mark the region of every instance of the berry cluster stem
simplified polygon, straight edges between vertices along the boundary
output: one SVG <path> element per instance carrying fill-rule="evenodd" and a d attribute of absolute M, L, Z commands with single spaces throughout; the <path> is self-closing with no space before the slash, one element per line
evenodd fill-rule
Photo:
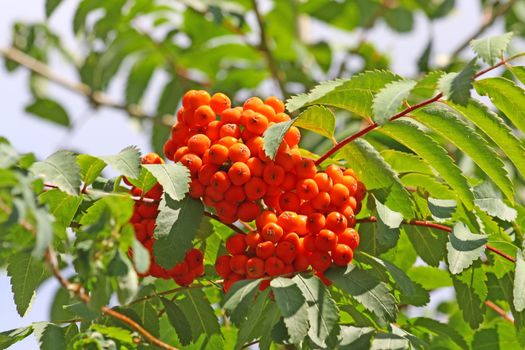
<path fill-rule="evenodd" d="M 360 131 L 340 141 L 314 162 L 316 165 L 320 165 L 324 161 L 339 151 L 343 147 L 349 143 L 363 136 L 381 126 L 375 122 Z M 443 97 L 443 93 L 439 93 L 431 98 L 414 105 L 406 108 L 402 111 L 393 116 L 388 119 L 389 122 L 394 121 L 416 110 L 431 104 L 437 101 Z M 506 59 L 504 59 L 492 66 L 480 71 L 474 75 L 474 79 L 504 65 L 508 62 L 517 58 L 525 56 L 525 53 L 521 53 L 512 56 Z"/>
<path fill-rule="evenodd" d="M 432 228 L 444 231 L 450 233 L 452 232 L 452 228 L 447 226 L 424 220 L 413 220 L 409 221 L 403 221 L 403 224 L 408 225 L 420 226 Z M 486 248 L 489 250 L 511 262 L 516 263 L 516 259 L 511 256 L 488 244 L 486 244 Z M 360 223 L 366 223 L 377 222 L 377 218 L 373 216 L 359 219 L 355 222 Z"/>

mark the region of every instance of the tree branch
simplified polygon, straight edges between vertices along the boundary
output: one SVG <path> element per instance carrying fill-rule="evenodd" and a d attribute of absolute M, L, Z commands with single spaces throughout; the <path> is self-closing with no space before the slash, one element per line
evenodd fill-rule
<path fill-rule="evenodd" d="M 436 223 L 430 221 L 422 220 L 413 220 L 409 221 L 403 221 L 402 224 L 406 225 L 410 225 L 427 227 L 444 231 L 448 233 L 452 233 L 452 228 L 447 226 Z M 511 262 L 515 263 L 516 259 L 509 255 L 486 243 L 485 247 L 489 250 Z M 377 222 L 377 218 L 373 216 L 368 217 L 355 220 L 358 223 L 370 223 Z"/>
<path fill-rule="evenodd" d="M 118 103 L 114 101 L 106 94 L 100 91 L 94 91 L 87 85 L 83 83 L 71 81 L 52 70 L 49 66 L 42 62 L 13 47 L 5 49 L 0 49 L 0 55 L 7 59 L 15 62 L 25 67 L 31 71 L 73 92 L 86 97 L 88 101 L 96 106 L 101 106 L 120 110 L 125 112 L 134 118 L 160 124 L 171 127 L 171 123 L 167 121 L 158 119 L 146 114 L 140 106 L 136 105 L 130 105 Z"/>
<path fill-rule="evenodd" d="M 72 292 L 81 300 L 85 303 L 89 302 L 91 298 L 85 291 L 85 289 L 79 284 L 70 282 L 61 274 L 55 254 L 52 249 L 48 249 L 46 256 L 46 260 L 51 268 L 53 275 L 65 289 Z M 150 343 L 167 350 L 178 350 L 178 349 L 168 344 L 167 344 L 155 337 L 139 324 L 130 318 L 106 306 L 103 306 L 99 309 L 104 313 L 129 325 L 146 338 Z"/>
<path fill-rule="evenodd" d="M 207 211 L 204 211 L 204 216 L 206 216 L 210 218 L 220 222 L 224 225 L 228 227 L 234 231 L 241 234 L 247 234 L 242 229 L 232 224 L 230 224 L 222 222 L 218 216 L 214 214 Z"/>
<path fill-rule="evenodd" d="M 269 69 L 276 84 L 280 91 L 281 95 L 285 98 L 287 97 L 287 93 L 285 88 L 283 72 L 278 68 L 277 62 L 270 49 L 268 45 L 268 38 L 266 32 L 265 25 L 260 12 L 257 4 L 257 0 L 252 0 L 252 6 L 256 17 L 257 23 L 259 27 L 259 31 L 260 49 L 265 57 Z"/>
<path fill-rule="evenodd" d="M 494 311 L 501 316 L 506 320 L 514 324 L 514 319 L 507 314 L 504 310 L 493 302 L 489 300 L 484 301 L 485 305 L 492 309 Z"/>
<path fill-rule="evenodd" d="M 497 18 L 503 15 L 509 11 L 512 7 L 515 4 L 516 0 L 511 0 L 506 3 L 501 5 L 497 10 L 489 5 L 485 10 L 485 15 L 483 20 L 479 28 L 470 36 L 453 51 L 450 56 L 450 62 L 454 61 L 459 55 L 469 44 L 473 40 L 477 38 L 487 30 L 491 26 L 492 26 Z"/>
<path fill-rule="evenodd" d="M 314 162 L 317 166 L 330 157 L 339 151 L 342 147 L 358 138 L 363 136 L 379 127 L 380 125 L 374 122 L 365 128 L 354 134 L 347 137 L 339 142 Z M 393 116 L 388 119 L 389 122 L 394 121 L 402 117 L 407 115 L 415 110 L 422 108 L 439 100 L 443 97 L 443 93 L 439 93 L 431 98 L 414 105 L 406 108 L 402 111 Z M 474 78 L 477 78 L 501 66 L 514 59 L 525 56 L 525 52 L 523 52 L 512 56 L 506 59 L 502 59 L 501 61 L 494 65 L 482 70 L 475 74 Z"/>

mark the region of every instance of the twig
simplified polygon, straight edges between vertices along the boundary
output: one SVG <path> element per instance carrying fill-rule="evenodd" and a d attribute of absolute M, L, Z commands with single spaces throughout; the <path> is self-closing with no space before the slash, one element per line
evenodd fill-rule
<path fill-rule="evenodd" d="M 220 222 L 224 225 L 228 227 L 237 233 L 246 234 L 243 230 L 236 226 L 235 225 L 222 222 L 218 216 L 212 213 L 205 211 L 204 212 L 204 216 L 206 216 Z"/>
<path fill-rule="evenodd" d="M 52 249 L 48 249 L 46 256 L 46 260 L 51 268 L 53 275 L 65 289 L 74 293 L 79 299 L 85 303 L 89 302 L 91 298 L 80 284 L 70 282 L 61 274 L 55 254 Z M 178 350 L 177 348 L 165 343 L 154 336 L 145 329 L 139 324 L 130 318 L 106 306 L 103 306 L 99 309 L 104 313 L 129 325 L 142 335 L 151 343 L 163 349 L 172 350 Z"/>
<path fill-rule="evenodd" d="M 489 5 L 486 9 L 484 19 L 478 29 L 462 43 L 451 53 L 450 58 L 451 63 L 468 45 L 471 41 L 477 38 L 487 30 L 495 21 L 499 17 L 503 15 L 510 10 L 516 1 L 517 0 L 511 0 L 506 3 L 502 5 L 496 10 Z"/>
<path fill-rule="evenodd" d="M 349 136 L 338 143 L 319 158 L 316 160 L 315 164 L 319 165 L 338 151 L 347 144 L 379 127 L 380 125 L 374 122 L 365 128 L 354 134 Z M 433 103 L 439 100 L 443 97 L 443 93 L 439 93 L 431 98 L 409 107 L 405 108 L 404 110 L 389 118 L 388 121 L 394 121 L 416 110 Z M 525 56 L 525 53 L 520 53 L 503 60 L 492 66 L 478 72 L 474 77 L 474 79 L 493 70 L 501 66 L 514 59 Z"/>
<path fill-rule="evenodd" d="M 512 323 L 514 323 L 514 319 L 507 314 L 504 310 L 493 302 L 489 300 L 487 300 L 484 302 L 486 306 L 487 306 L 493 310 L 498 314 L 504 318 L 506 320 Z"/>
<path fill-rule="evenodd" d="M 265 57 L 269 69 L 270 69 L 272 76 L 280 91 L 281 95 L 285 98 L 287 97 L 287 93 L 285 87 L 283 73 L 278 67 L 277 63 L 268 45 L 268 36 L 267 38 L 264 22 L 261 14 L 258 8 L 257 0 L 252 0 L 252 5 L 256 18 L 259 29 L 260 49 Z"/>
<path fill-rule="evenodd" d="M 212 285 L 191 285 L 189 286 L 183 287 L 179 287 L 164 291 L 148 295 L 138 299 L 132 301 L 127 305 L 129 306 L 145 301 L 158 297 L 175 293 L 192 289 L 201 289 Z"/>
<path fill-rule="evenodd" d="M 403 225 L 410 225 L 427 227 L 436 229 L 444 231 L 448 233 L 452 233 L 452 228 L 447 226 L 436 223 L 430 221 L 422 220 L 413 220 L 409 221 L 403 221 Z M 486 243 L 485 247 L 489 250 L 511 262 L 515 263 L 516 259 L 509 255 Z M 355 221 L 358 223 L 370 223 L 377 222 L 377 218 L 373 216 L 359 219 Z"/>
<path fill-rule="evenodd" d="M 71 91 L 84 96 L 94 105 L 107 107 L 124 111 L 134 118 L 164 125 L 171 127 L 171 123 L 146 114 L 140 106 L 123 104 L 115 102 L 106 94 L 100 91 L 94 91 L 87 85 L 83 83 L 71 81 L 52 70 L 49 66 L 42 62 L 13 47 L 5 49 L 0 49 L 0 55 L 6 58 L 24 66 L 31 71 Z"/>

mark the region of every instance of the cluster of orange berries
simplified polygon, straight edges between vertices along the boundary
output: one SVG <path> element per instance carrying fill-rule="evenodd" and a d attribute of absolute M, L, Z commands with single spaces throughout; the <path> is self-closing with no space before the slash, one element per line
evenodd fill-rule
<path fill-rule="evenodd" d="M 158 183 L 145 193 L 139 188 L 132 186 L 131 193 L 134 196 L 153 200 L 152 202 L 146 201 L 136 201 L 133 214 L 130 221 L 134 227 L 136 237 L 150 253 L 150 268 L 148 272 L 140 275 L 142 277 L 150 275 L 158 278 L 169 279 L 174 279 L 176 283 L 182 286 L 186 286 L 192 283 L 194 279 L 200 276 L 204 273 L 204 264 L 203 255 L 201 251 L 195 248 L 190 249 L 186 254 L 184 261 L 177 264 L 172 268 L 167 270 L 156 263 L 153 253 L 155 220 L 158 214 L 158 205 L 163 193 L 163 187 Z M 163 164 L 164 162 L 160 156 L 154 153 L 149 153 L 142 158 L 142 164 Z"/>
<path fill-rule="evenodd" d="M 313 160 L 302 157 L 298 146 L 301 136 L 300 132 L 294 125 L 287 131 L 273 161 L 267 156 L 264 148 L 263 133 L 273 124 L 290 120 L 290 116 L 285 113 L 283 102 L 274 96 L 263 101 L 256 97 L 249 98 L 241 107 L 232 107 L 230 99 L 220 92 L 211 96 L 203 90 L 190 90 L 183 96 L 182 105 L 177 114 L 177 123 L 172 127 L 170 139 L 165 143 L 164 152 L 168 159 L 184 164 L 191 173 L 190 197 L 201 198 L 206 206 L 213 208 L 222 222 L 231 223 L 240 220 L 246 222 L 256 221 L 257 230 L 248 234 L 235 234 L 227 240 L 226 247 L 229 254 L 219 257 L 215 264 L 218 274 L 224 278 L 224 289 L 228 290 L 233 283 L 241 279 L 290 274 L 312 268 L 328 284 L 322 273 L 333 264 L 343 266 L 350 262 L 359 243 L 359 236 L 355 229 L 355 214 L 359 212 L 366 191 L 362 183 L 358 181 L 352 169 L 342 170 L 339 166 L 331 165 L 324 171 L 319 171 Z M 269 284 L 267 279 L 261 288 Z"/>

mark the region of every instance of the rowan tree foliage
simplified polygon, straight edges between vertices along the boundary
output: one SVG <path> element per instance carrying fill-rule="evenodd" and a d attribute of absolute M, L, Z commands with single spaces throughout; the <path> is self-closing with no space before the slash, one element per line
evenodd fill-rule
<path fill-rule="evenodd" d="M 26 108 L 27 112 L 67 128 L 70 124 L 68 113 L 42 86 L 43 81 L 53 82 L 85 97 L 95 108 L 119 108 L 151 133 L 151 145 L 166 161 L 129 146 L 116 155 L 91 155 L 63 149 L 40 161 L 32 154 L 19 154 L 5 138 L 0 139 L 0 266 L 8 271 L 17 312 L 24 317 L 40 285 L 50 277 L 59 281 L 48 320 L 0 332 L 0 350 L 34 334 L 42 349 L 240 349 L 244 348 L 361 349 L 522 349 L 525 345 L 525 261 L 523 229 L 525 222 L 525 104 L 523 54 L 515 51 L 513 40 L 521 40 L 525 31 L 523 3 L 516 1 L 481 1 L 486 15 L 479 30 L 453 53 L 444 67 L 435 64 L 431 39 L 419 58 L 416 76 L 405 78 L 389 70 L 389 56 L 367 40 L 367 31 L 382 21 L 394 32 L 411 32 L 415 16 L 423 14 L 428 23 L 451 14 L 455 0 L 427 1 L 326 1 L 215 1 L 83 0 L 78 3 L 71 28 L 83 50 L 71 52 L 46 23 L 17 23 L 12 30 L 12 46 L 0 51 L 8 71 L 27 70 L 31 73 L 28 84 L 34 100 Z M 259 231 L 272 248 L 282 238 L 284 223 L 270 220 L 273 229 L 258 227 L 262 208 L 279 213 L 279 207 L 293 208 L 300 192 L 296 212 L 305 213 L 319 204 L 306 204 L 313 180 L 281 197 L 262 199 L 245 186 L 246 207 L 231 214 L 222 197 L 194 183 L 202 177 L 188 151 L 205 164 L 214 144 L 227 149 L 210 128 L 217 114 L 231 126 L 216 132 L 246 143 L 246 148 L 260 160 L 249 163 L 237 149 L 235 185 L 244 186 L 243 163 L 255 175 L 256 162 L 273 165 L 289 145 L 309 169 L 335 179 L 337 168 L 352 169 L 343 174 L 367 191 L 344 214 L 344 228 L 355 226 L 360 243 L 329 254 L 335 262 L 325 271 L 316 259 L 306 261 L 306 268 L 266 268 L 266 275 L 258 274 L 257 266 L 237 282 L 221 275 L 240 274 L 238 264 L 221 264 L 228 253 L 261 256 L 241 239 Z M 208 99 L 196 113 L 182 95 L 193 88 L 230 95 L 232 106 L 252 106 L 247 97 L 275 94 L 284 99 L 284 106 L 274 97 L 264 107 L 270 115 L 263 126 L 229 115 Z M 140 105 L 155 73 L 168 77 L 153 111 Z M 454 289 L 456 297 L 426 311 L 426 317 L 414 316 L 413 307 L 426 307 L 432 294 L 446 287 Z M 195 120 L 197 138 L 175 145 L 176 124 L 189 125 L 189 118 L 209 118 L 204 125 Z M 67 80 L 47 62 L 58 55 L 78 73 L 78 81 Z M 223 186 L 231 167 L 218 160 L 211 186 Z M 127 79 L 121 100 L 114 100 L 106 93 L 111 83 L 123 76 Z M 503 20 L 509 33 L 488 37 L 482 34 L 497 20 Z M 318 26 L 330 35 L 315 41 L 304 34 L 306 25 Z M 356 46 L 337 45 L 341 37 L 357 32 L 362 34 Z M 61 0 L 46 0 L 46 15 L 50 18 L 61 5 Z M 342 211 L 330 191 L 331 210 Z M 270 184 L 277 175 L 257 175 Z M 294 170 L 293 178 L 314 178 Z M 296 130 L 302 134 L 300 145 L 295 145 Z M 311 232 L 298 232 L 302 243 Z M 347 63 L 358 56 L 358 67 Z M 118 176 L 107 177 L 108 168 Z"/>

